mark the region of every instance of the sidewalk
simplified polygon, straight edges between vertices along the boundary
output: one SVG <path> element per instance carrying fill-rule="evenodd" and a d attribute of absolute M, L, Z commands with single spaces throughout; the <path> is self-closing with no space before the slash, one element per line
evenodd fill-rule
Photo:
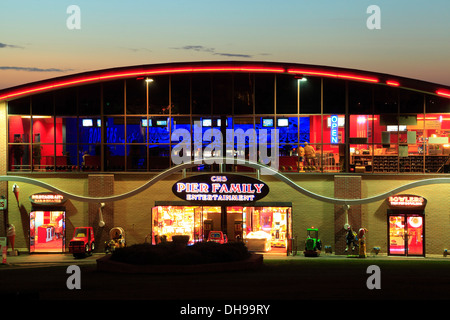
<path fill-rule="evenodd" d="M 0 263 L 0 270 L 10 267 L 39 267 L 65 265 L 81 265 L 96 264 L 96 260 L 104 256 L 106 253 L 94 253 L 93 255 L 82 258 L 75 258 L 71 253 L 33 253 L 23 252 L 18 255 L 13 256 L 9 250 L 6 261 L 6 264 Z M 340 259 L 350 260 L 348 259 L 377 260 L 406 260 L 427 259 L 437 260 L 450 261 L 450 256 L 446 257 L 442 255 L 428 255 L 425 257 L 414 257 L 392 256 L 388 256 L 384 254 L 373 255 L 369 255 L 365 258 L 351 257 L 344 255 L 327 254 L 323 253 L 318 257 L 304 257 L 303 252 L 293 256 L 287 256 L 281 253 L 263 253 L 264 257 L 264 260 L 296 260 L 303 259 L 307 260 Z"/>

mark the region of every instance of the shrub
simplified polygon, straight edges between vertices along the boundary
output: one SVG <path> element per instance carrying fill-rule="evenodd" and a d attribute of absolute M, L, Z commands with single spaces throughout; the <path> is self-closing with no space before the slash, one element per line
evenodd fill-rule
<path fill-rule="evenodd" d="M 211 263 L 228 262 L 244 260 L 250 256 L 246 246 L 242 243 L 232 243 L 220 244 L 213 242 L 200 242 L 190 246 L 180 246 L 170 242 L 155 245 L 147 244 L 137 244 L 127 247 L 115 249 L 110 258 L 115 261 L 132 264 L 143 265 L 153 264 L 154 265 L 169 265 L 174 264 L 181 265 L 200 264 Z"/>

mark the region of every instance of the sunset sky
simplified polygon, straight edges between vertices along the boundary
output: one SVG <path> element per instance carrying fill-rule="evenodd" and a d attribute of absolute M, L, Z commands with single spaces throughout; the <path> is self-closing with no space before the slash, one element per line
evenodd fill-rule
<path fill-rule="evenodd" d="M 0 4 L 0 89 L 44 79 L 98 69 L 145 64 L 186 61 L 206 61 L 231 60 L 288 62 L 352 68 L 414 78 L 450 86 L 450 0 L 419 0 L 313 0 L 231 0 L 223 1 L 185 0 L 169 1 L 133 0 L 129 1 L 109 0 L 32 0 L 10 1 L 2 0 Z M 378 5 L 381 11 L 381 29 L 370 30 L 365 24 L 371 14 L 366 11 L 370 5 Z M 72 15 L 66 11 L 71 4 L 80 7 L 80 29 L 69 29 L 65 23 Z"/>

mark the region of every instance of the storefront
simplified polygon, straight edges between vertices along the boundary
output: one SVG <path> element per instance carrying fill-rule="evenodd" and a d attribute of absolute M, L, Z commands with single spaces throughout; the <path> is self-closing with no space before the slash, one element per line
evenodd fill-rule
<path fill-rule="evenodd" d="M 30 253 L 61 253 L 65 252 L 65 207 L 64 205 L 65 199 L 60 195 L 49 193 L 38 193 L 30 196 L 30 200 L 32 203 L 32 209 L 30 213 Z"/>
<path fill-rule="evenodd" d="M 388 198 L 390 210 L 388 208 L 388 241 L 389 245 L 388 250 L 388 255 L 411 256 L 425 256 L 425 213 L 426 199 L 420 196 L 412 195 L 395 195 Z"/>
<path fill-rule="evenodd" d="M 211 232 L 220 231 L 224 234 L 229 242 L 245 241 L 250 251 L 268 251 L 287 252 L 292 232 L 292 227 L 291 203 L 279 203 L 257 202 L 269 193 L 269 187 L 262 181 L 246 176 L 231 174 L 206 174 L 197 175 L 177 181 L 172 188 L 173 193 L 186 201 L 178 202 L 157 202 L 152 210 L 152 234 L 153 244 L 164 240 L 171 241 L 174 235 L 189 235 L 189 243 L 208 240 Z"/>
<path fill-rule="evenodd" d="M 4 120 L 2 130 L 7 133 L 0 147 L 2 177 L 0 190 L 12 190 L 12 183 L 20 183 L 22 198 L 15 199 L 13 192 L 4 195 L 10 204 L 0 217 L 3 224 L 13 223 L 17 230 L 16 247 L 34 252 L 46 251 L 38 232 L 45 233 L 45 244 L 54 243 L 65 232 L 72 234 L 74 226 L 92 226 L 101 243 L 107 240 L 108 231 L 118 225 L 127 231 L 127 243 L 141 243 L 150 237 L 171 240 L 173 235 L 188 235 L 191 243 L 208 239 L 209 231 L 222 231 L 230 241 L 245 241 L 251 249 L 289 252 L 290 239 L 295 238 L 297 247 L 302 247 L 308 227 L 318 227 L 323 245 L 330 246 L 335 254 L 344 256 L 346 244 L 344 225 L 348 222 L 354 230 L 368 228 L 367 249 L 380 248 L 381 254 L 400 255 L 442 255 L 450 240 L 447 224 L 450 209 L 441 196 L 450 192 L 450 87 L 387 74 L 327 66 L 272 62 L 209 61 L 154 64 L 106 69 L 64 76 L 0 90 L 0 115 Z M 416 207 L 390 207 L 385 200 L 389 192 L 422 181 L 412 192 L 427 198 L 427 215 Z M 65 204 L 58 203 L 36 204 L 28 201 L 28 196 L 42 191 L 42 183 L 76 196 Z M 242 181 L 233 186 L 218 180 L 214 191 L 210 180 L 207 194 L 202 180 L 196 180 L 203 174 L 230 179 L 232 174 L 260 179 L 264 181 Z M 243 166 L 243 159 L 270 166 L 281 177 L 265 176 L 259 168 Z M 120 201 L 107 201 L 99 219 L 99 198 L 120 196 Z M 194 166 L 167 174 L 181 163 L 197 161 Z M 233 159 L 220 165 L 209 161 L 221 156 Z M 174 193 L 169 189 L 181 179 L 180 192 Z M 343 200 L 361 200 L 361 204 L 341 205 Z M 28 220 L 22 220 L 25 210 L 31 217 L 29 234 Z M 35 186 L 19 179 L 35 180 Z M 58 245 L 53 250 L 62 251 L 64 244 Z M 64 228 L 62 233 L 56 230 L 59 223 Z M 271 193 L 263 192 L 269 184 Z M 425 248 L 425 231 L 428 236 Z"/>

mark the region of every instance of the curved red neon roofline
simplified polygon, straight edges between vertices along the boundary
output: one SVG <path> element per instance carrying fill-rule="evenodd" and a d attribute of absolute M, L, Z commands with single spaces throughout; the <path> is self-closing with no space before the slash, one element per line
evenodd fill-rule
<path fill-rule="evenodd" d="M 25 85 L 20 88 L 9 91 L 5 90 L 6 94 L 0 95 L 0 101 L 3 100 L 29 94 L 81 84 L 114 79 L 151 76 L 184 73 L 199 73 L 206 72 L 210 73 L 219 72 L 233 72 L 278 73 L 288 73 L 294 75 L 304 75 L 334 78 L 374 83 L 381 83 L 379 78 L 357 73 L 333 71 L 329 71 L 325 68 L 289 68 L 281 65 L 250 64 L 245 64 L 241 66 L 218 64 L 217 65 L 199 66 L 200 65 L 164 67 L 137 67 L 126 69 L 121 71 L 107 70 L 99 71 L 87 74 L 68 76 L 62 79 L 42 81 L 40 84 L 33 84 Z M 450 91 L 445 89 L 440 89 L 434 92 L 441 97 L 450 98 Z M 386 84 L 392 86 L 398 86 L 401 84 L 394 80 L 386 80 Z"/>
<path fill-rule="evenodd" d="M 348 73 L 344 73 L 326 72 L 318 70 L 302 69 L 288 69 L 287 73 L 297 74 L 310 75 L 317 76 L 330 77 L 344 79 L 369 82 L 375 83 L 379 82 L 378 78 L 362 76 Z"/>
<path fill-rule="evenodd" d="M 444 90 L 440 90 L 436 91 L 437 94 L 444 97 L 449 98 L 450 98 L 450 91 Z"/>
<path fill-rule="evenodd" d="M 51 89 L 55 89 L 68 86 L 84 83 L 86 83 L 111 79 L 117 79 L 138 76 L 149 76 L 169 74 L 184 73 L 209 72 L 257 72 L 280 73 L 284 73 L 285 69 L 280 67 L 248 66 L 218 66 L 216 67 L 212 66 L 206 67 L 190 67 L 168 68 L 162 68 L 143 70 L 130 71 L 106 73 L 99 74 L 98 76 L 81 76 L 68 80 L 63 80 L 51 84 L 41 85 L 37 85 L 28 89 L 19 89 L 10 93 L 0 96 L 0 100 L 2 100 L 27 94 L 39 92 Z"/>

